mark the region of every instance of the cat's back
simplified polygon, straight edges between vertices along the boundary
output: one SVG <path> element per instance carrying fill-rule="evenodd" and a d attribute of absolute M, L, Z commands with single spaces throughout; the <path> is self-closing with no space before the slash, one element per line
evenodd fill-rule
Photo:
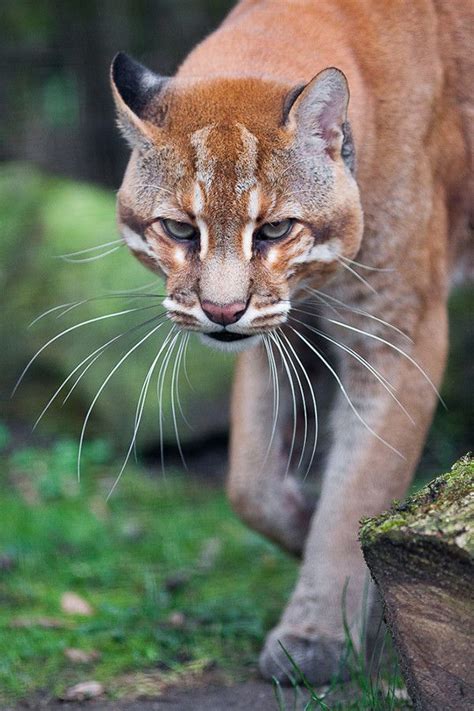
<path fill-rule="evenodd" d="M 370 74 L 375 81 L 383 70 L 404 76 L 415 61 L 419 71 L 438 49 L 437 16 L 440 11 L 432 0 L 302 0 L 241 0 L 218 28 L 188 56 L 179 71 L 180 76 L 201 76 L 244 75 L 272 77 L 286 83 L 310 79 L 332 59 L 332 64 L 349 66 L 356 58 L 370 81 Z M 461 10 L 467 2 L 460 0 Z"/>
<path fill-rule="evenodd" d="M 302 0 L 242 0 L 233 10 L 218 29 L 195 48 L 180 67 L 178 76 L 184 79 L 263 78 L 290 87 L 307 82 L 317 73 L 328 66 L 336 66 L 346 74 L 351 92 L 349 115 L 358 148 L 358 178 L 366 208 L 372 199 L 378 204 L 387 192 L 395 195 L 404 174 L 415 173 L 421 161 L 429 160 L 433 175 L 442 175 L 449 207 L 452 242 L 465 245 L 471 242 L 468 226 L 472 185 L 474 97 L 472 37 L 474 22 L 474 3 L 469 0 Z"/>

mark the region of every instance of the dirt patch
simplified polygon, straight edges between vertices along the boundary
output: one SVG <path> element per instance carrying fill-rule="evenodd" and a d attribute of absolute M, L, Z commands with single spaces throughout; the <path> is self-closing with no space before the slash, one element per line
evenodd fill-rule
<path fill-rule="evenodd" d="M 272 685 L 259 680 L 252 680 L 243 683 L 229 686 L 211 686 L 188 689 L 184 691 L 173 689 L 166 691 L 157 699 L 132 700 L 97 700 L 85 702 L 63 702 L 46 698 L 37 698 L 26 701 L 5 711 L 39 711 L 46 709 L 61 711 L 226 711 L 251 711 L 256 708 L 260 711 L 279 711 Z M 296 707 L 294 702 L 295 694 L 292 689 L 283 689 L 282 692 L 288 709 L 292 711 L 302 711 L 308 699 L 300 691 Z"/>

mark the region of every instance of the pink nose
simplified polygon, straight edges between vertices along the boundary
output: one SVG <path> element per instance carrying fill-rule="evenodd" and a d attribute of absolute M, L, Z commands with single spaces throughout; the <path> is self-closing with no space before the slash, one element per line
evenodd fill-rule
<path fill-rule="evenodd" d="M 225 326 L 232 324 L 238 321 L 244 313 L 246 309 L 246 304 L 243 302 L 236 302 L 229 304 L 221 305 L 208 301 L 203 301 L 201 305 L 203 310 L 209 319 L 215 323 Z"/>

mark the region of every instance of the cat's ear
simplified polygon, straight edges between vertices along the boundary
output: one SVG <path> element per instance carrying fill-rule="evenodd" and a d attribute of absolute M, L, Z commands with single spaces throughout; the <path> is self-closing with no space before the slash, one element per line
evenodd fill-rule
<path fill-rule="evenodd" d="M 347 110 L 349 99 L 349 90 L 347 81 L 343 72 L 336 68 L 327 68 L 314 77 L 307 85 L 294 89 L 287 98 L 285 109 L 285 124 L 288 128 L 296 131 L 303 139 L 319 139 L 328 153 L 334 157 L 337 153 L 341 153 L 346 133 L 351 133 L 346 130 L 347 125 Z"/>
<path fill-rule="evenodd" d="M 163 122 L 164 112 L 160 108 L 158 98 L 168 80 L 156 74 L 131 58 L 123 52 L 119 52 L 112 62 L 110 74 L 113 95 L 117 111 L 118 123 L 121 131 L 132 148 L 142 143 L 150 140 L 155 129 Z"/>

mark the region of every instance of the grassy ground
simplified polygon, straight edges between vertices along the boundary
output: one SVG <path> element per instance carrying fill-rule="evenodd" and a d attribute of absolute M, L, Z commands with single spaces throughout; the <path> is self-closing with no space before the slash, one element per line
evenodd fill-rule
<path fill-rule="evenodd" d="M 275 622 L 294 581 L 297 564 L 245 528 L 234 516 L 220 490 L 188 480 L 178 474 L 152 478 L 137 466 L 130 466 L 108 504 L 105 500 L 118 469 L 103 441 L 87 445 L 83 459 L 83 477 L 79 487 L 76 478 L 76 443 L 62 440 L 48 449 L 22 449 L 6 454 L 8 432 L 0 429 L 0 446 L 4 446 L 0 479 L 0 704 L 47 690 L 53 696 L 61 696 L 67 687 L 90 678 L 103 683 L 109 695 L 156 693 L 161 683 L 182 684 L 196 679 L 212 667 L 232 680 L 251 676 L 265 630 Z M 61 600 L 64 592 L 76 593 L 93 607 L 90 616 L 71 615 L 62 610 Z M 359 709 L 368 708 L 360 698 L 367 694 L 368 681 L 359 668 L 352 702 L 330 708 Z M 66 656 L 70 647 L 91 654 L 90 662 L 75 663 Z M 143 671 L 155 669 L 154 686 L 150 689 Z M 376 708 L 395 708 L 385 697 Z M 324 708 L 314 701 L 310 708 Z"/>

